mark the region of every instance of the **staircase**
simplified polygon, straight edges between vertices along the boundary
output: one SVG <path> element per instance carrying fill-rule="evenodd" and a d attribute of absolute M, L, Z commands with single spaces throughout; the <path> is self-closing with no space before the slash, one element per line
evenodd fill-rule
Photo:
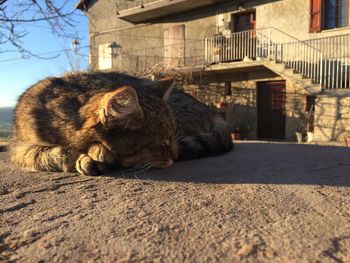
<path fill-rule="evenodd" d="M 213 64 L 238 61 L 251 61 L 255 60 L 260 61 L 265 67 L 291 81 L 302 89 L 311 94 L 316 94 L 328 90 L 337 90 L 341 89 L 350 91 L 350 34 L 328 38 L 319 39 L 315 40 L 301 41 L 273 27 L 234 33 L 227 36 L 219 35 L 212 38 L 205 38 L 205 61 L 208 65 Z"/>
<path fill-rule="evenodd" d="M 322 92 L 321 85 L 317 83 L 311 79 L 306 77 L 302 74 L 282 63 L 280 63 L 273 61 L 264 60 L 262 63 L 264 66 L 273 72 L 277 74 L 285 79 L 287 79 L 298 89 L 300 93 L 313 94 L 318 94 Z"/>

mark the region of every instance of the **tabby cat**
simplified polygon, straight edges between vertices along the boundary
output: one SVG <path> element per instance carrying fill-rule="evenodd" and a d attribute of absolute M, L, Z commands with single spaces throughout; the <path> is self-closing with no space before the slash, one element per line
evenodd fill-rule
<path fill-rule="evenodd" d="M 74 73 L 58 78 L 53 77 L 42 80 L 32 86 L 21 95 L 15 110 L 14 134 L 11 150 L 11 160 L 29 171 L 76 171 L 85 175 L 98 175 L 117 168 L 145 166 L 159 168 L 169 167 L 176 160 L 185 160 L 224 153 L 234 148 L 224 121 L 215 118 L 207 106 L 173 86 L 172 81 L 166 80 L 156 82 L 142 79 L 119 73 Z"/>

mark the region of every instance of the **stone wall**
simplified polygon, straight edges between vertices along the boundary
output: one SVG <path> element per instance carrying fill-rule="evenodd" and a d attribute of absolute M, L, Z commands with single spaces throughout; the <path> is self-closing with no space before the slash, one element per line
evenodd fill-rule
<path fill-rule="evenodd" d="M 285 136 L 286 140 L 292 141 L 296 140 L 295 132 L 301 132 L 306 133 L 308 130 L 307 123 L 310 122 L 311 131 L 314 130 L 314 141 L 336 141 L 343 142 L 345 136 L 350 136 L 350 94 L 342 93 L 329 93 L 317 96 L 315 102 L 315 106 L 312 108 L 310 118 L 307 109 L 307 95 L 298 93 L 299 92 L 290 81 L 286 81 L 286 94 L 285 113 L 286 117 Z M 245 129 L 250 131 L 247 134 L 248 138 L 253 139 L 257 138 L 257 101 L 256 88 L 258 81 L 254 80 L 246 81 L 234 81 L 230 82 L 230 91 L 227 90 L 227 84 L 220 82 L 200 85 L 189 85 L 185 86 L 185 91 L 207 104 L 212 106 L 217 113 L 223 116 L 233 131 Z M 221 108 L 216 107 L 219 101 L 221 104 Z M 280 78 L 273 78 L 267 80 L 280 80 Z"/>
<path fill-rule="evenodd" d="M 201 85 L 201 87 L 194 85 L 189 85 L 185 87 L 185 91 L 195 97 L 209 106 L 211 106 L 215 112 L 224 118 L 232 131 L 246 131 L 248 138 L 256 138 L 256 96 L 255 83 L 251 81 L 241 81 L 239 82 L 213 83 Z"/>
<path fill-rule="evenodd" d="M 286 80 L 286 101 L 285 105 L 286 125 L 285 130 L 286 128 L 286 140 L 296 141 L 295 132 L 304 131 L 306 128 L 306 95 L 299 93 L 299 88 L 297 88 L 290 82 Z"/>
<path fill-rule="evenodd" d="M 314 135 L 316 141 L 344 141 L 344 136 L 350 136 L 350 94 L 333 93 L 335 94 L 330 94 L 319 96 L 316 101 L 315 114 L 315 128 Z"/>
<path fill-rule="evenodd" d="M 248 139 L 257 139 L 257 119 L 258 115 L 257 108 L 257 96 L 256 89 L 258 81 L 254 80 L 249 80 L 247 81 L 234 81 L 230 82 L 229 91 L 226 83 L 215 83 L 205 84 L 200 87 L 197 85 L 185 85 L 185 91 L 208 105 L 212 106 L 216 113 L 224 117 L 232 131 L 237 131 L 246 133 Z M 290 82 L 286 81 L 286 96 L 285 113 L 286 117 L 285 138 L 286 140 L 295 141 L 295 132 L 307 129 L 305 117 L 306 113 L 306 96 L 298 93 L 295 87 Z M 269 79 L 269 81 L 280 80 L 280 78 L 275 78 L 273 79 Z M 218 107 L 220 103 L 220 109 Z"/>

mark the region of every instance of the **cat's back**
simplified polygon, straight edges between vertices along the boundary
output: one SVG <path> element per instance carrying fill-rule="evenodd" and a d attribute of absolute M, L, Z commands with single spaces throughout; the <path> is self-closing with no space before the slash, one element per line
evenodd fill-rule
<path fill-rule="evenodd" d="M 183 131 L 186 135 L 198 134 L 198 132 L 206 132 L 211 129 L 214 117 L 212 112 L 209 107 L 195 98 L 190 95 L 179 89 L 174 89 L 169 99 L 169 103 L 175 114 L 176 118 L 177 125 L 179 130 Z"/>
<path fill-rule="evenodd" d="M 103 93 L 114 90 L 121 86 L 135 84 L 138 80 L 138 79 L 119 73 L 70 73 L 60 77 L 50 77 L 40 81 L 28 88 L 19 98 L 16 108 L 16 115 L 20 116 L 32 111 L 41 109 L 45 110 L 64 109 L 76 109 L 86 104 L 94 95 Z"/>
<path fill-rule="evenodd" d="M 89 103 L 95 103 L 92 100 L 96 95 L 105 93 L 116 89 L 121 86 L 135 84 L 138 79 L 125 75 L 117 73 L 71 73 L 60 77 L 51 77 L 40 81 L 28 88 L 20 97 L 16 106 L 15 112 L 14 135 L 14 140 L 24 140 L 39 141 L 43 139 L 48 142 L 48 136 L 58 138 L 56 139 L 49 139 L 55 142 L 62 137 L 66 137 L 65 134 L 74 133 L 80 129 L 86 117 L 82 109 Z"/>

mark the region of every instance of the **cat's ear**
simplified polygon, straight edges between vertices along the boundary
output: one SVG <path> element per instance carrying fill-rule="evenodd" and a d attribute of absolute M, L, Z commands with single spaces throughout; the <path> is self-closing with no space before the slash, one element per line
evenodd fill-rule
<path fill-rule="evenodd" d="M 119 88 L 115 91 L 111 92 L 105 94 L 101 102 L 99 115 L 101 123 L 107 128 L 115 127 L 117 126 L 122 128 L 133 129 L 140 127 L 142 123 L 143 119 L 143 113 L 139 103 L 138 97 L 136 91 L 132 87 L 128 86 L 123 87 Z"/>
<path fill-rule="evenodd" d="M 165 78 L 158 80 L 157 85 L 157 89 L 158 93 L 164 102 L 168 100 L 173 89 L 175 88 L 176 84 L 174 78 L 170 77 L 166 78 Z"/>

